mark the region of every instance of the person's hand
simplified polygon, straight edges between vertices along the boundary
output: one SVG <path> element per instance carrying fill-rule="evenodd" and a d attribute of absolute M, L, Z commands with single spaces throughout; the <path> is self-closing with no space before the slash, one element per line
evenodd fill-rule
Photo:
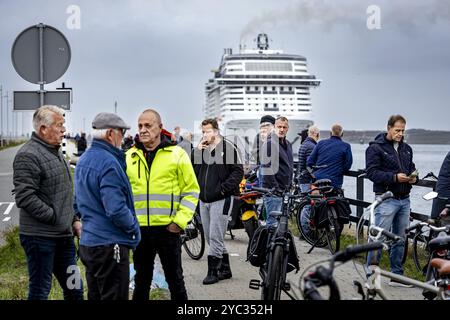
<path fill-rule="evenodd" d="M 174 233 L 178 233 L 182 230 L 181 229 L 178 225 L 174 223 L 170 223 L 167 227 L 166 229 L 170 232 Z"/>
<path fill-rule="evenodd" d="M 73 230 L 74 237 L 75 236 L 77 237 L 80 238 L 82 230 L 82 225 L 81 221 L 75 221 L 72 226 Z"/>
<path fill-rule="evenodd" d="M 409 179 L 409 183 L 412 184 L 416 183 L 417 179 L 417 177 L 414 177 Z"/>
<path fill-rule="evenodd" d="M 202 150 L 208 147 L 208 142 L 206 140 L 202 140 L 202 142 L 201 140 L 197 147 L 200 150 Z"/>
<path fill-rule="evenodd" d="M 410 179 L 406 174 L 402 173 L 398 173 L 397 176 L 397 181 L 400 183 L 409 183 L 410 181 Z"/>

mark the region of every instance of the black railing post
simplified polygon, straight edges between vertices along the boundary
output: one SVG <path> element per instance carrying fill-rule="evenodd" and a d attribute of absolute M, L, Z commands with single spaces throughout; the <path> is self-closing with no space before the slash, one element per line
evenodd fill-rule
<path fill-rule="evenodd" d="M 362 201 L 364 201 L 364 177 L 359 177 L 359 174 L 356 178 L 357 182 L 356 189 L 356 199 Z M 362 216 L 364 208 L 360 206 L 357 206 L 357 217 L 359 218 Z M 358 172 L 361 174 L 365 171 L 361 170 Z"/>

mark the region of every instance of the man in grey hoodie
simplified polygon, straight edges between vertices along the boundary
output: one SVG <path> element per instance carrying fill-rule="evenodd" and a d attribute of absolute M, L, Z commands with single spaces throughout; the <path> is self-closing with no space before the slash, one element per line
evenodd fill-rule
<path fill-rule="evenodd" d="M 58 107 L 46 105 L 36 110 L 33 116 L 33 123 L 34 131 L 29 141 L 16 154 L 13 165 L 14 174 L 13 179 L 16 205 L 20 210 L 19 232 L 21 244 L 25 251 L 29 275 L 29 300 L 47 300 L 51 287 L 53 273 L 63 290 L 64 300 L 83 300 L 83 294 L 82 283 L 79 270 L 77 266 L 74 241 L 74 235 L 80 236 L 81 230 L 81 223 L 74 214 L 73 207 L 73 183 L 68 165 L 61 152 L 61 143 L 65 133 L 64 120 L 64 111 Z"/>

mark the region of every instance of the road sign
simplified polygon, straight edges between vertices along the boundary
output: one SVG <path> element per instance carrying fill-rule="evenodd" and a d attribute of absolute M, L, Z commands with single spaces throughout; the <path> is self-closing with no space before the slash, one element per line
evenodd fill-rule
<path fill-rule="evenodd" d="M 27 111 L 35 110 L 41 106 L 40 95 L 40 91 L 14 91 L 14 110 L 19 111 Z M 61 108 L 66 110 L 70 110 L 71 92 L 68 90 L 60 90 L 56 91 L 44 91 L 44 105 L 55 105 Z"/>
<path fill-rule="evenodd" d="M 18 74 L 27 81 L 37 84 L 47 84 L 55 81 L 61 77 L 66 71 L 70 63 L 71 57 L 71 51 L 69 43 L 63 34 L 55 28 L 41 23 L 35 26 L 30 27 L 21 32 L 14 42 L 11 53 L 13 65 Z"/>

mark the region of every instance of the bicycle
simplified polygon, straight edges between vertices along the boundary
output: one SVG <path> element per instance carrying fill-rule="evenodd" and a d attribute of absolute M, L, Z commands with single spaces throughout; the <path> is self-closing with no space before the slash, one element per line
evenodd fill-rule
<path fill-rule="evenodd" d="M 283 192 L 276 190 L 271 190 L 264 188 L 253 187 L 252 190 L 268 195 L 282 197 L 282 207 L 281 212 L 277 211 L 273 211 L 269 213 L 272 217 L 277 219 L 278 223 L 276 227 L 268 227 L 268 236 L 266 248 L 266 254 L 264 263 L 260 267 L 259 273 L 262 280 L 250 279 L 249 288 L 257 290 L 261 289 L 261 300 L 280 300 L 281 292 L 285 292 L 291 299 L 296 299 L 288 292 L 290 289 L 290 284 L 286 282 L 286 274 L 294 269 L 299 270 L 298 259 L 292 235 L 288 228 L 288 222 L 290 214 L 290 202 L 298 196 L 292 194 L 291 189 Z M 295 253 L 296 262 L 288 265 L 288 260 Z"/>
<path fill-rule="evenodd" d="M 346 199 L 340 194 L 336 194 L 335 190 L 331 184 L 330 179 L 321 179 L 312 184 L 313 187 L 300 195 L 304 198 L 298 206 L 297 221 L 297 226 L 304 239 L 312 246 L 307 253 L 309 254 L 316 247 L 323 247 L 328 246 L 329 250 L 332 254 L 340 250 L 340 236 L 343 229 L 343 225 L 340 221 L 341 214 L 336 208 L 335 204 Z M 307 205 L 311 206 L 309 217 L 307 211 L 303 210 Z"/>
<path fill-rule="evenodd" d="M 181 233 L 181 237 L 182 245 L 189 257 L 195 260 L 199 260 L 203 256 L 205 249 L 205 237 L 204 232 L 199 214 L 196 212 L 184 231 Z"/>
<path fill-rule="evenodd" d="M 306 299 L 322 300 L 324 299 L 317 290 L 320 286 L 328 286 L 330 289 L 330 299 L 340 300 L 339 291 L 333 277 L 333 273 L 336 261 L 346 262 L 355 258 L 358 253 L 365 253 L 372 250 L 387 249 L 390 242 L 397 242 L 402 238 L 394 234 L 373 224 L 369 224 L 369 238 L 372 242 L 354 247 L 350 247 L 334 255 L 325 261 L 330 261 L 330 267 L 328 268 L 321 266 L 317 267 L 315 271 L 306 277 L 302 277 L 304 273 L 313 266 L 324 261 L 320 261 L 305 269 L 300 278 L 300 289 L 302 284 L 302 278 L 305 283 L 304 288 L 301 292 Z M 446 300 L 450 299 L 450 261 L 442 259 L 436 258 L 431 260 L 431 265 L 439 272 L 440 279 L 432 281 L 434 284 L 418 281 L 405 276 L 382 270 L 376 265 L 363 265 L 366 276 L 361 276 L 364 280 L 364 286 L 358 281 L 353 282 L 363 300 L 372 300 L 378 297 L 384 299 L 388 299 L 381 286 L 381 277 L 383 276 L 395 281 L 421 288 L 435 295 L 436 298 Z M 450 236 L 435 238 L 430 244 L 436 248 L 450 248 Z M 388 198 L 392 197 L 392 192 L 387 192 L 376 199 L 369 208 L 371 217 L 373 222 L 374 211 L 375 207 Z"/>

